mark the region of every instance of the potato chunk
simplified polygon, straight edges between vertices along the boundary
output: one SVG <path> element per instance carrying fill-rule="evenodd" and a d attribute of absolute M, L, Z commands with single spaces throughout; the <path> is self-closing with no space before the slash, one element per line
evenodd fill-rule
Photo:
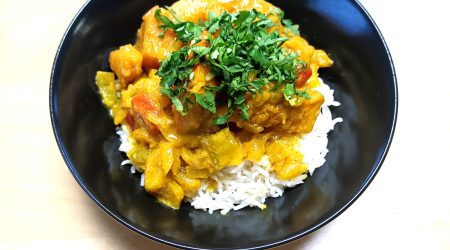
<path fill-rule="evenodd" d="M 126 88 L 127 85 L 138 78 L 142 75 L 142 61 L 143 59 L 142 54 L 131 45 L 120 46 L 120 49 L 114 51 L 110 53 L 109 62 L 110 62 L 110 66 L 114 73 L 117 75 L 122 88 Z"/>
<path fill-rule="evenodd" d="M 262 93 L 258 93 L 253 97 L 247 98 L 248 111 L 251 118 L 247 121 L 235 117 L 231 117 L 234 122 L 235 120 L 238 127 L 243 128 L 253 133 L 258 133 L 269 128 L 280 132 L 299 133 L 307 133 L 311 131 L 313 127 L 320 110 L 320 108 L 324 101 L 324 97 L 318 91 L 308 91 L 311 97 L 310 99 L 301 98 L 296 102 L 292 104 L 285 100 L 282 94 L 278 92 L 274 92 L 270 91 L 271 86 L 265 85 Z"/>

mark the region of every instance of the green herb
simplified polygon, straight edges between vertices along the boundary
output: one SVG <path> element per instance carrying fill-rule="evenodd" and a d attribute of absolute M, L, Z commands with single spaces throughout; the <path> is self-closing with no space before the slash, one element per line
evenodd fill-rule
<path fill-rule="evenodd" d="M 215 98 L 213 91 L 209 90 L 208 90 L 204 95 L 196 94 L 195 95 L 196 102 L 205 109 L 206 109 L 212 113 L 216 113 Z"/>
<path fill-rule="evenodd" d="M 170 98 L 178 111 L 182 114 L 186 113 L 192 100 L 212 113 L 216 113 L 216 104 L 227 104 L 228 110 L 226 114 L 219 115 L 213 120 L 213 124 L 218 125 L 225 124 L 237 109 L 242 119 L 248 120 L 249 116 L 245 100 L 247 95 L 261 92 L 264 85 L 274 83 L 273 92 L 282 88 L 287 101 L 293 94 L 308 99 L 307 91 L 296 91 L 294 83 L 298 75 L 297 68 L 305 63 L 298 59 L 298 55 L 289 53 L 280 47 L 288 38 L 281 36 L 275 28 L 270 34 L 267 30 L 275 26 L 271 19 L 255 10 L 238 12 L 234 14 L 224 13 L 219 16 L 209 13 L 209 19 L 204 23 L 195 24 L 191 22 L 182 22 L 172 10 L 171 13 L 177 21 L 173 22 L 166 17 L 159 10 L 155 12 L 155 16 L 163 25 L 159 26 L 165 31 L 172 28 L 180 40 L 187 43 L 182 49 L 171 54 L 162 64 L 157 74 L 161 77 L 162 92 Z M 193 66 L 201 62 L 208 65 L 219 82 L 219 86 L 205 86 L 205 94 L 190 94 L 187 88 L 190 81 L 189 77 L 193 71 Z M 206 39 L 211 47 L 196 46 L 194 41 L 200 41 L 200 36 L 203 30 L 209 31 Z M 295 30 L 295 26 L 288 20 L 282 20 L 288 29 Z M 249 81 L 249 72 L 254 73 L 253 81 Z M 281 20 L 283 17 L 283 12 L 277 12 Z M 220 35 L 214 38 L 213 34 L 219 31 Z"/>
<path fill-rule="evenodd" d="M 196 39 L 200 36 L 203 29 L 200 25 L 197 25 L 192 22 L 184 22 L 177 16 L 173 10 L 169 9 L 170 12 L 178 22 L 173 22 L 165 16 L 161 14 L 161 9 L 157 9 L 155 13 L 155 18 L 163 24 L 159 27 L 164 29 L 160 35 L 160 37 L 163 37 L 168 28 L 173 29 L 179 40 L 186 42 Z"/>
<path fill-rule="evenodd" d="M 283 22 L 284 26 L 292 31 L 294 35 L 299 35 L 299 25 L 294 25 L 292 21 L 288 19 L 287 19 L 283 20 Z"/>
<path fill-rule="evenodd" d="M 274 12 L 275 12 L 275 14 L 279 16 L 279 18 L 282 22 L 285 28 L 289 29 L 294 35 L 299 35 L 299 25 L 294 24 L 291 19 L 284 19 L 284 12 L 282 11 L 278 8 L 276 8 Z"/>
<path fill-rule="evenodd" d="M 288 84 L 286 84 L 285 88 L 283 91 L 283 93 L 286 99 L 288 100 L 295 96 L 301 97 L 306 99 L 310 99 L 311 97 L 307 91 L 305 90 L 298 90 L 296 89 L 294 84 L 290 83 Z"/>

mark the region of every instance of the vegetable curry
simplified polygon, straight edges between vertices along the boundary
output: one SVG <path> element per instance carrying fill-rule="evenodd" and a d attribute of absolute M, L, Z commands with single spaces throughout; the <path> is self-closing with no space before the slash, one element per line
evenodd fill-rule
<path fill-rule="evenodd" d="M 167 9 L 155 6 L 145 14 L 134 45 L 128 44 L 110 53 L 109 61 L 112 72 L 97 72 L 96 79 L 103 102 L 110 110 L 115 123 L 128 131 L 132 148 L 127 154 L 132 163 L 145 175 L 144 187 L 162 203 L 173 208 L 178 208 L 185 197 L 193 197 L 202 183 L 207 183 L 213 191 L 216 184 L 209 176 L 223 168 L 240 164 L 243 160 L 260 161 L 263 156 L 267 155 L 278 178 L 285 180 L 291 179 L 307 172 L 307 167 L 302 161 L 302 155 L 296 147 L 300 135 L 311 131 L 325 98 L 313 89 L 320 84 L 318 80 L 318 68 L 332 66 L 332 61 L 323 50 L 317 50 L 299 35 L 298 27 L 283 17 L 283 11 L 262 0 L 239 1 L 201 0 L 180 0 Z"/>

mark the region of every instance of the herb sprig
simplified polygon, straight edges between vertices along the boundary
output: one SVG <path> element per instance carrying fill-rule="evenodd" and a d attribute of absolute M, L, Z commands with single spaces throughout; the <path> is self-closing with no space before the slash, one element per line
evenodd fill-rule
<path fill-rule="evenodd" d="M 225 124 L 237 109 L 242 119 L 248 120 L 249 116 L 245 98 L 248 93 L 255 94 L 262 91 L 262 87 L 270 83 L 274 83 L 272 91 L 282 90 L 288 101 L 294 95 L 304 98 L 308 98 L 308 94 L 304 91 L 296 91 L 294 83 L 298 74 L 297 69 L 306 63 L 299 60 L 297 54 L 289 53 L 280 46 L 289 38 L 281 36 L 276 28 L 276 24 L 267 16 L 255 10 L 247 11 L 242 11 L 232 14 L 226 12 L 218 16 L 213 13 L 209 13 L 209 19 L 204 23 L 196 24 L 180 20 L 173 11 L 170 10 L 176 21 L 172 21 L 157 10 L 154 17 L 162 23 L 163 34 L 168 29 L 173 29 L 179 39 L 187 44 L 178 51 L 172 53 L 161 65 L 157 73 L 161 78 L 162 92 L 170 98 L 177 111 L 184 115 L 188 111 L 189 105 L 194 101 L 212 113 L 217 113 L 216 105 L 221 103 L 227 105 L 228 109 L 227 113 L 219 115 L 213 120 L 213 124 L 218 125 Z M 191 94 L 188 90 L 188 85 L 193 72 L 193 66 L 201 62 L 209 66 L 216 79 L 220 79 L 219 86 L 205 86 L 205 94 Z M 292 21 L 283 19 L 283 12 L 278 12 L 279 19 L 288 28 L 292 30 L 294 34 L 298 34 L 298 26 L 293 25 Z M 206 40 L 209 44 L 209 47 L 197 45 L 203 30 L 208 31 Z M 250 74 L 254 76 L 250 79 Z"/>

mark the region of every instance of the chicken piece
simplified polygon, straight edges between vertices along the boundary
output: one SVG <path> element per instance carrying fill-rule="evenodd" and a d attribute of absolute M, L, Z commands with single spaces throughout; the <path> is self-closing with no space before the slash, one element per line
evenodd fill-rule
<path fill-rule="evenodd" d="M 179 134 L 197 134 L 212 133 L 217 132 L 218 128 L 212 125 L 211 121 L 213 116 L 210 112 L 204 109 L 198 104 L 194 104 L 189 107 L 189 111 L 184 115 L 180 114 L 175 108 L 176 107 L 172 106 L 172 112 L 175 126 L 176 130 Z"/>
<path fill-rule="evenodd" d="M 160 84 L 160 78 L 156 74 L 156 70 L 150 70 L 148 77 L 143 77 L 139 79 L 132 84 L 129 85 L 127 89 L 121 92 L 121 98 L 124 106 L 131 109 L 132 100 L 135 95 L 141 94 L 145 94 L 149 96 L 157 105 L 159 109 L 163 109 L 171 104 L 170 99 L 165 95 L 161 93 Z"/>
<path fill-rule="evenodd" d="M 162 24 L 154 17 L 156 10 L 160 9 L 159 6 L 155 6 L 143 16 L 143 21 L 137 35 L 136 48 L 138 50 L 142 53 L 143 57 L 142 64 L 145 70 L 158 69 L 161 61 L 165 60 L 169 56 L 171 52 L 179 50 L 182 46 L 182 42 L 178 40 L 173 30 L 169 29 L 165 32 L 163 37 L 159 36 L 164 30 L 158 27 Z M 171 17 L 171 15 L 168 11 L 161 9 L 164 16 Z"/>
<path fill-rule="evenodd" d="M 202 125 L 201 121 L 204 120 L 205 115 L 207 115 L 202 108 L 198 105 L 192 105 L 187 113 L 188 114 L 183 115 L 179 113 L 176 109 L 174 105 L 172 107 L 172 111 L 174 119 L 174 124 L 177 132 L 183 134 L 184 134 L 195 131 Z"/>
<path fill-rule="evenodd" d="M 285 109 L 288 118 L 285 123 L 280 124 L 280 126 L 276 129 L 279 131 L 295 133 L 307 133 L 311 131 L 320 112 L 321 105 L 324 103 L 324 97 L 320 92 L 316 91 L 309 91 L 311 98 L 307 99 L 303 99 L 298 106 L 290 106 Z"/>
<path fill-rule="evenodd" d="M 299 98 L 298 104 L 292 105 L 284 99 L 283 94 L 279 91 L 269 91 L 273 87 L 270 85 L 263 86 L 263 92 L 253 96 L 247 95 L 247 102 L 249 117 L 249 121 L 245 121 L 234 115 L 231 120 L 235 122 L 238 127 L 243 128 L 253 133 L 258 133 L 263 131 L 266 129 L 271 129 L 276 131 L 294 133 L 306 133 L 311 131 L 314 125 L 316 119 L 320 111 L 320 108 L 324 101 L 324 97 L 317 91 L 309 91 L 311 98 L 307 99 Z"/>
<path fill-rule="evenodd" d="M 111 52 L 109 57 L 110 67 L 117 76 L 121 87 L 123 90 L 128 84 L 137 79 L 142 75 L 142 61 L 143 59 L 142 54 L 131 45 L 127 44 L 129 45 L 122 46 L 117 50 Z"/>

